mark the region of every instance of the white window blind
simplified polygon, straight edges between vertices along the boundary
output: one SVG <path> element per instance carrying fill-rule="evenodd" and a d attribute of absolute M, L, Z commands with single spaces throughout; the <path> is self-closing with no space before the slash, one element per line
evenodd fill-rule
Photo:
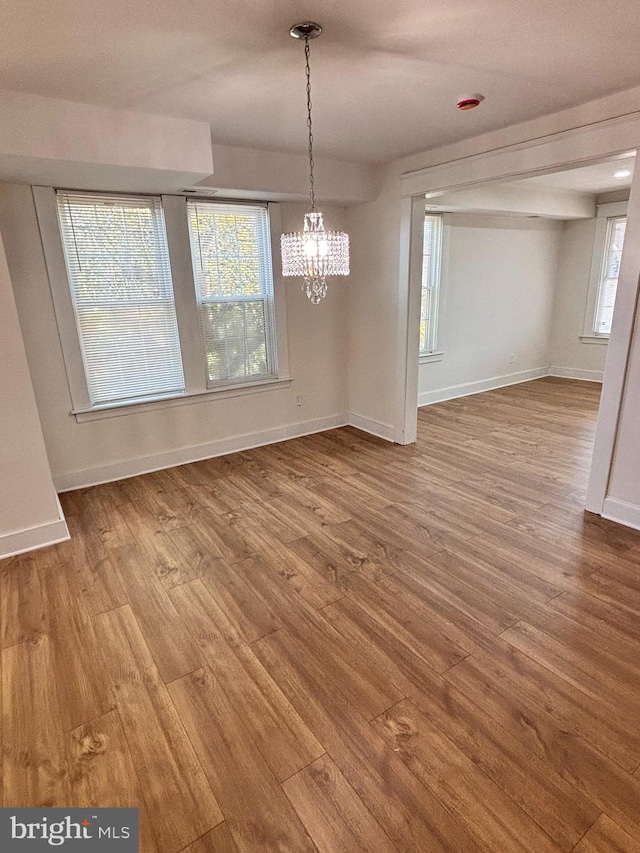
<path fill-rule="evenodd" d="M 619 270 L 626 228 L 626 216 L 618 216 L 608 218 L 604 253 L 600 277 L 594 324 L 594 335 L 610 336 L 618 280 Z"/>
<path fill-rule="evenodd" d="M 90 400 L 93 406 L 180 394 L 185 389 L 171 275 L 161 199 L 155 197 L 99 195 L 58 191 L 57 204 L 65 257 Z"/>
<path fill-rule="evenodd" d="M 264 206 L 241 205 L 191 199 L 188 203 L 188 216 L 195 284 L 206 360 L 207 387 L 253 381 L 277 376 L 270 235 L 268 212 Z"/>
<path fill-rule="evenodd" d="M 425 215 L 423 241 L 423 264 L 420 327 L 420 353 L 427 353 L 434 352 L 436 348 L 438 307 L 439 301 L 440 279 L 442 244 L 442 215 Z"/>

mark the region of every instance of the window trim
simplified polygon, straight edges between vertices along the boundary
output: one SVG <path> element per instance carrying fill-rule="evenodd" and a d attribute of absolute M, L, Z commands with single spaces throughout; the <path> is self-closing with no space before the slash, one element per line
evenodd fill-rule
<path fill-rule="evenodd" d="M 272 262 L 273 294 L 275 321 L 274 347 L 276 351 L 278 376 L 256 381 L 207 387 L 203 345 L 194 283 L 187 215 L 187 197 L 183 195 L 126 192 L 118 195 L 160 195 L 163 207 L 185 384 L 185 392 L 112 404 L 92 405 L 90 401 L 70 289 L 57 213 L 56 188 L 35 185 L 32 189 L 71 400 L 70 413 L 80 422 L 175 406 L 181 404 L 253 394 L 262 390 L 284 388 L 290 385 L 284 281 L 278 264 Z M 280 206 L 276 203 L 268 203 L 272 259 L 277 257 L 281 227 Z M 211 197 L 203 196 L 202 200 L 211 201 Z M 243 201 L 229 200 L 233 205 Z M 222 205 L 226 199 L 215 200 Z M 254 206 L 265 202 L 251 202 Z"/>
<path fill-rule="evenodd" d="M 240 384 L 250 384 L 277 380 L 280 374 L 279 355 L 275 333 L 277 326 L 275 311 L 275 277 L 273 269 L 273 241 L 268 204 L 263 202 L 237 204 L 233 201 L 225 202 L 209 198 L 205 199 L 189 196 L 186 200 L 187 228 L 189 239 L 192 277 L 202 345 L 202 354 L 205 376 L 205 386 L 207 390 L 230 388 Z M 269 226 L 268 241 L 268 251 L 270 268 L 267 274 L 267 287 L 262 289 L 261 295 L 237 295 L 233 296 L 204 298 L 199 294 L 196 286 L 194 266 L 196 262 L 194 241 L 189 226 L 189 205 L 200 203 L 204 205 L 219 206 L 226 204 L 234 208 L 245 206 L 257 210 L 266 211 Z M 214 381 L 208 380 L 206 365 L 207 359 L 205 329 L 202 320 L 202 306 L 208 303 L 214 304 L 256 301 L 259 298 L 263 303 L 264 309 L 266 365 L 272 369 L 263 374 L 244 379 L 238 382 L 233 379 Z"/>
<path fill-rule="evenodd" d="M 430 337 L 432 346 L 424 349 L 420 348 L 419 353 L 421 358 L 432 355 L 438 352 L 438 331 L 440 315 L 440 291 L 442 280 L 442 260 L 443 252 L 444 218 L 442 213 L 425 210 L 423 224 L 423 238 L 422 255 L 423 265 L 421 285 L 421 303 L 424 290 L 424 259 L 425 255 L 424 238 L 424 223 L 428 218 L 438 222 L 436 237 L 436 246 L 437 254 L 435 260 L 434 278 L 438 283 L 434 289 L 437 295 L 434 306 L 432 305 L 431 329 L 427 328 L 425 337 L 428 343 Z M 422 323 L 422 316 L 419 321 Z"/>
<path fill-rule="evenodd" d="M 581 342 L 585 344 L 607 344 L 610 338 L 610 334 L 598 334 L 596 330 L 596 314 L 607 239 L 608 223 L 610 219 L 627 215 L 628 203 L 625 201 L 598 205 L 588 285 L 587 296 L 582 335 L 580 335 Z"/>
<path fill-rule="evenodd" d="M 451 213 L 434 211 L 425 208 L 423 216 L 439 216 L 441 220 L 440 263 L 440 278 L 438 291 L 439 295 L 437 310 L 436 330 L 433 350 L 419 350 L 419 365 L 437 363 L 444 360 L 446 348 L 443 333 L 445 327 L 446 305 L 446 296 L 449 261 L 449 249 L 451 222 Z M 420 293 L 422 294 L 422 276 Z M 421 256 L 424 257 L 423 246 Z"/>
<path fill-rule="evenodd" d="M 245 382 L 237 385 L 208 389 L 202 392 L 185 392 L 178 395 L 166 396 L 153 400 L 149 399 L 135 403 L 120 403 L 104 405 L 100 408 L 94 408 L 87 410 L 81 410 L 73 409 L 71 412 L 79 423 L 94 420 L 106 419 L 140 412 L 157 410 L 210 401 L 211 390 L 215 391 L 217 398 L 224 399 L 274 390 L 289 388 L 293 380 L 291 377 L 281 377 L 276 379 L 262 380 L 249 383 Z"/>
<path fill-rule="evenodd" d="M 78 341 L 82 357 L 85 386 L 91 409 L 119 403 L 145 401 L 184 393 L 185 386 L 172 276 L 166 236 L 166 227 L 161 195 L 155 194 L 112 194 L 55 190 L 56 213 Z M 113 205 L 118 212 L 132 209 L 149 211 L 152 237 L 153 280 L 160 289 L 159 295 L 150 297 L 137 290 L 142 281 L 136 280 L 133 291 L 124 294 L 124 299 L 115 298 L 100 291 L 83 292 L 82 237 L 78 243 L 80 222 L 94 222 L 95 211 L 100 210 L 99 217 Z M 119 370 L 109 371 L 107 378 L 101 376 L 103 354 L 98 340 L 83 331 L 83 318 L 92 317 L 95 310 L 105 310 L 115 322 L 121 310 L 125 316 L 142 308 L 161 309 L 164 319 L 155 329 L 147 324 L 141 343 L 165 326 L 168 360 L 163 363 L 169 381 L 157 382 L 152 370 L 143 376 L 133 377 L 121 385 L 118 376 Z M 130 350 L 131 358 L 141 355 L 146 362 L 147 350 Z M 133 236 L 133 232 L 125 225 L 122 246 Z M 110 278 L 103 278 L 105 270 L 103 265 L 97 274 L 104 285 Z M 94 245 L 91 250 L 104 251 L 104 243 L 101 249 Z M 130 250 L 137 252 L 135 239 Z M 136 332 L 134 320 L 130 330 Z"/>
<path fill-rule="evenodd" d="M 419 364 L 425 364 L 439 362 L 443 360 L 444 356 L 444 351 L 436 350 L 437 351 L 429 352 L 425 351 L 420 353 L 419 358 Z"/>

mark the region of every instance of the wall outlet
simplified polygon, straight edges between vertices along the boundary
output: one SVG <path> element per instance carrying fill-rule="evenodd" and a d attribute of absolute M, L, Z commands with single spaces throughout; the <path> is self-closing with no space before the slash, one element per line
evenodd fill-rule
<path fill-rule="evenodd" d="M 515 356 L 512 352 L 509 357 L 509 364 L 512 365 L 514 364 L 515 358 Z"/>
<path fill-rule="evenodd" d="M 296 406 L 301 406 L 302 404 L 302 395 L 300 394 L 296 394 L 295 397 L 295 402 Z"/>

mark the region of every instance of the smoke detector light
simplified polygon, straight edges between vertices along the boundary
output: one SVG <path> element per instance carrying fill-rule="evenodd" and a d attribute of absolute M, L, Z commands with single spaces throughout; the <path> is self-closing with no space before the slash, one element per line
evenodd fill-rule
<path fill-rule="evenodd" d="M 466 95 L 462 95 L 458 100 L 456 107 L 462 111 L 467 111 L 477 107 L 486 98 L 481 94 L 468 94 Z"/>

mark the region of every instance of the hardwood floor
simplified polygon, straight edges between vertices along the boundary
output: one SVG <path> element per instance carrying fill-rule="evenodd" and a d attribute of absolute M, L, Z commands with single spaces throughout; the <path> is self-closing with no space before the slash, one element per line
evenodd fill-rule
<path fill-rule="evenodd" d="M 0 563 L 0 607 L 2 651 L 2 801 L 5 806 L 139 806 L 143 853 L 343 853 L 521 853 L 640 853 L 640 534 L 582 512 L 597 409 L 599 387 L 587 383 L 545 379 L 421 409 L 418 444 L 400 448 L 347 428 L 62 495 L 72 541 Z"/>

